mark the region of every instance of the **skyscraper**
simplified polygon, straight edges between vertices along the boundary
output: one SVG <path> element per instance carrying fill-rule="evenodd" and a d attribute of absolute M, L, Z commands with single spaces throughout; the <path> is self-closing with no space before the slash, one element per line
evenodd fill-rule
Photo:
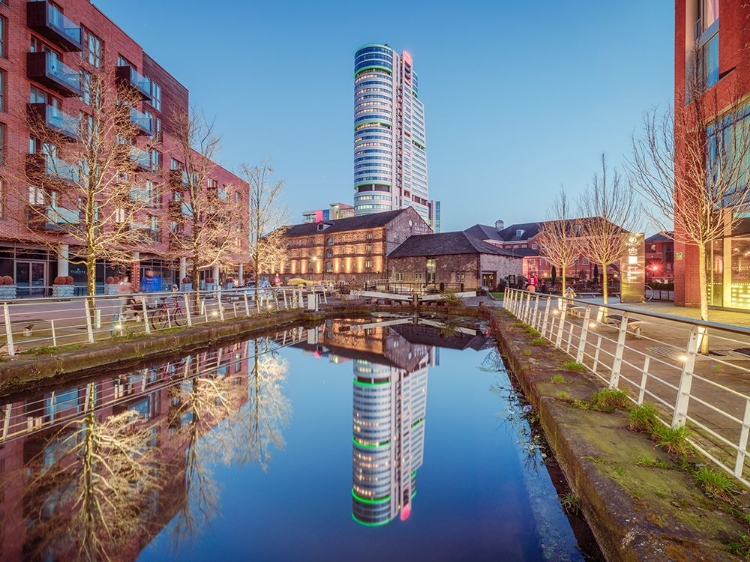
<path fill-rule="evenodd" d="M 412 206 L 434 229 L 438 223 L 436 202 L 429 200 L 424 107 L 418 96 L 418 80 L 413 68 L 411 56 L 406 50 L 400 55 L 386 44 L 368 44 L 359 48 L 355 54 L 354 153 L 354 204 L 356 216 L 398 209 Z"/>

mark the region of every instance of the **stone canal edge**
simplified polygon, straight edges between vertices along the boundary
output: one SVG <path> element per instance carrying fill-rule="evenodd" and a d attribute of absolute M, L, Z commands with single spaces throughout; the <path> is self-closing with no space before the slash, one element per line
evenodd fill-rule
<path fill-rule="evenodd" d="M 607 561 L 715 561 L 742 560 L 728 552 L 728 543 L 749 530 L 702 492 L 686 470 L 642 466 L 638 459 L 672 462 L 669 455 L 657 447 L 648 435 L 628 430 L 628 412 L 619 411 L 607 413 L 577 408 L 558 398 L 561 392 L 568 393 L 572 399 L 589 400 L 593 392 L 605 386 L 591 374 L 564 369 L 571 357 L 550 345 L 531 345 L 532 338 L 513 316 L 498 310 L 491 312 L 491 328 L 508 369 L 516 379 L 537 415 L 546 438 L 572 490 L 578 497 L 581 509 Z M 742 496 L 744 503 L 749 495 L 745 492 Z"/>

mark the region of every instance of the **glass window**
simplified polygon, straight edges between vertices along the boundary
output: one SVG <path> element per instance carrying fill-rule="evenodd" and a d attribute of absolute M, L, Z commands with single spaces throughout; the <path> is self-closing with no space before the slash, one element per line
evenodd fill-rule
<path fill-rule="evenodd" d="M 156 149 L 150 149 L 150 159 L 151 169 L 154 171 L 160 171 L 162 167 L 162 154 Z"/>
<path fill-rule="evenodd" d="M 6 111 L 5 95 L 6 85 L 6 72 L 0 69 L 0 111 Z"/>
<path fill-rule="evenodd" d="M 0 165 L 3 165 L 5 161 L 5 137 L 6 127 L 4 123 L 0 123 Z"/>
<path fill-rule="evenodd" d="M 91 65 L 96 68 L 101 68 L 103 56 L 103 45 L 102 40 L 90 31 L 88 30 L 84 30 L 85 36 L 85 41 L 84 52 L 81 53 Z"/>
<path fill-rule="evenodd" d="M 4 17 L 0 17 L 0 57 L 7 58 L 7 48 L 6 44 L 7 32 L 7 19 Z"/>
<path fill-rule="evenodd" d="M 162 108 L 161 103 L 161 87 L 157 84 L 151 80 L 151 97 L 152 99 L 151 104 L 154 109 L 160 112 Z"/>
<path fill-rule="evenodd" d="M 0 177 L 0 218 L 5 218 L 6 198 L 6 181 Z"/>

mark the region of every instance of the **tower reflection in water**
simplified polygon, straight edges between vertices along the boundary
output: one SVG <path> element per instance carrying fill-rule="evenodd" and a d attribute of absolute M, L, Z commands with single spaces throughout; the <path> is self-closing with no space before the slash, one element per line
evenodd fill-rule
<path fill-rule="evenodd" d="M 353 388 L 352 517 L 357 523 L 367 526 L 379 526 L 387 524 L 399 515 L 402 521 L 409 517 L 416 492 L 417 470 L 423 465 L 428 373 L 429 367 L 439 364 L 439 347 L 483 349 L 489 340 L 481 331 L 461 328 L 448 328 L 424 319 L 402 318 L 357 325 L 349 321 L 328 321 L 320 331 L 311 331 L 307 344 L 314 344 L 317 356 L 327 355 L 331 361 L 339 363 L 349 359 L 353 361 Z"/>

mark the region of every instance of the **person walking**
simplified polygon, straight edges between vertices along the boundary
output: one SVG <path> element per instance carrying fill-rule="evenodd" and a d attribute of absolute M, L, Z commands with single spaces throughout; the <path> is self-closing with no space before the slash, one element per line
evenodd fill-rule
<path fill-rule="evenodd" d="M 118 286 L 119 302 L 120 306 L 119 315 L 121 319 L 125 320 L 125 313 L 128 307 L 128 295 L 132 295 L 132 284 L 129 280 L 129 276 L 124 276 L 120 282 Z"/>

